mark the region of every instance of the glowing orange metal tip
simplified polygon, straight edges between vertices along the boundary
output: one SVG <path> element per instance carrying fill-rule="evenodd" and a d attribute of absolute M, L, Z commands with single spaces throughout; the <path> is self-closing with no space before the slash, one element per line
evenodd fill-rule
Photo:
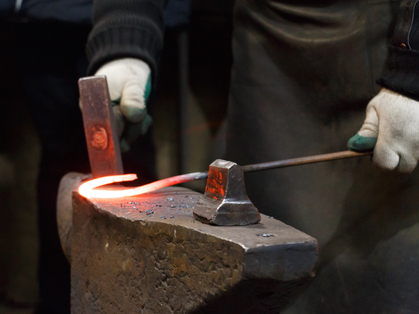
<path fill-rule="evenodd" d="M 131 174 L 108 176 L 103 177 L 91 180 L 84 183 L 79 187 L 78 192 L 81 195 L 87 198 L 105 198 L 103 199 L 125 197 L 143 194 L 165 187 L 182 183 L 195 180 L 204 179 L 208 177 L 208 172 L 197 172 L 171 177 L 153 182 L 139 187 L 115 190 L 105 189 L 95 189 L 98 187 L 109 184 L 127 181 L 132 181 L 138 178 L 136 174 Z"/>

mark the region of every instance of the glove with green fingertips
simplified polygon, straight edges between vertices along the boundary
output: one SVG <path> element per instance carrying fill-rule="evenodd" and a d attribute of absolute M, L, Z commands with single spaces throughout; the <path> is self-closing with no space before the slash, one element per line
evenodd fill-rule
<path fill-rule="evenodd" d="M 351 138 L 348 143 L 348 149 L 361 152 L 373 151 L 372 161 L 375 166 L 381 169 L 390 171 L 395 170 L 402 173 L 409 173 L 414 170 L 419 159 L 419 102 L 388 89 L 382 88 L 378 95 L 373 98 L 369 103 L 366 111 L 366 118 L 363 125 L 356 135 Z"/>

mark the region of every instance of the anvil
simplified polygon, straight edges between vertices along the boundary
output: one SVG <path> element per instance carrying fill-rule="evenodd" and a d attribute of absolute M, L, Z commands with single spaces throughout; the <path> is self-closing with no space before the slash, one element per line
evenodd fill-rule
<path fill-rule="evenodd" d="M 83 198 L 75 190 L 85 175 L 72 173 L 65 176 L 61 182 L 58 207 L 58 220 L 63 248 L 71 264 L 71 299 L 72 313 L 272 313 L 277 313 L 312 279 L 318 253 L 317 240 L 271 217 L 262 214 L 260 223 L 247 226 L 216 226 L 201 223 L 194 218 L 193 209 L 202 194 L 184 188 L 171 187 L 134 197 L 105 200 Z"/>

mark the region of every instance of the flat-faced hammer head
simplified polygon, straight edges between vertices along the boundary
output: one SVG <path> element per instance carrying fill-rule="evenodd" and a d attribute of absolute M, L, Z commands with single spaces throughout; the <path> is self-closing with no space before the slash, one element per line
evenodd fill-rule
<path fill-rule="evenodd" d="M 216 225 L 229 226 L 238 225 L 240 226 L 252 224 L 259 222 L 261 218 L 257 209 L 247 196 L 242 168 L 233 162 L 218 159 L 210 165 L 205 194 L 198 202 L 193 211 L 195 218 L 202 222 Z"/>

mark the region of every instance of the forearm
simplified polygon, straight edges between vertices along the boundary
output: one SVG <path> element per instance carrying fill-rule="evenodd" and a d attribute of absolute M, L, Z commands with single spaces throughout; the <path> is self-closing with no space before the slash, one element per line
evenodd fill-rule
<path fill-rule="evenodd" d="M 90 65 L 87 73 L 92 76 L 103 64 L 116 59 L 129 57 L 144 60 L 150 67 L 153 74 L 156 69 L 156 61 L 163 45 L 163 34 L 164 30 L 163 13 L 166 2 L 166 0 L 121 0 L 117 1 L 113 0 L 94 0 L 93 11 L 93 29 L 89 37 L 87 44 L 87 53 L 90 60 Z"/>
<path fill-rule="evenodd" d="M 382 86 L 414 99 L 419 100 L 419 0 L 404 0 L 399 8 L 398 17 L 398 21 L 396 25 L 389 49 L 388 64 L 388 71 L 377 81 Z"/>

